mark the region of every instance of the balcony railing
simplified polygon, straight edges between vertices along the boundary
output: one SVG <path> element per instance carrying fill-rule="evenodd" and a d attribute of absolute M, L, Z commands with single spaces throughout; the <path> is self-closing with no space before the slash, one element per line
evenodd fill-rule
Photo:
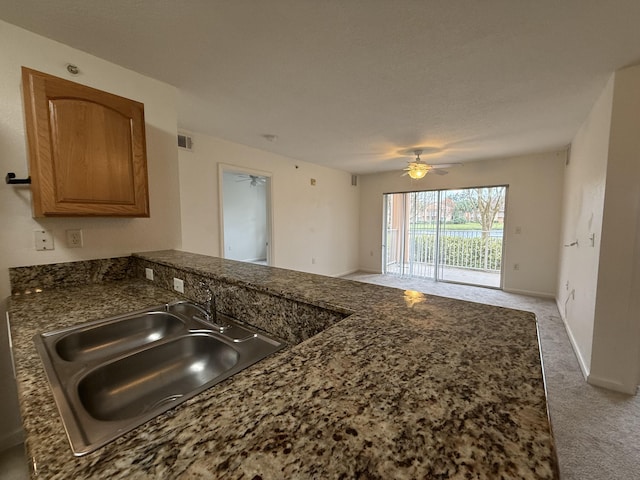
<path fill-rule="evenodd" d="M 438 263 L 440 267 L 450 267 L 494 273 L 499 273 L 501 269 L 502 249 L 502 230 L 483 231 L 479 230 L 440 230 L 440 238 L 436 241 L 436 229 L 412 228 L 406 234 L 405 252 L 403 260 L 401 239 L 397 230 L 391 229 L 387 230 L 386 257 L 387 271 L 425 277 L 433 277 L 433 270 L 436 259 L 436 244 L 439 248 Z M 402 272 L 396 267 L 403 264 Z"/>

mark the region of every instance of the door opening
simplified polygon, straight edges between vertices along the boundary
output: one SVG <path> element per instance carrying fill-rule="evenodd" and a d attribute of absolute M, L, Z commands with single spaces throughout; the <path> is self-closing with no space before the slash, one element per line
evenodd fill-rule
<path fill-rule="evenodd" d="M 224 258 L 266 265 L 272 265 L 271 244 L 271 209 L 270 205 L 271 191 L 271 175 L 267 172 L 262 172 L 221 164 L 219 170 L 221 241 L 221 256 Z"/>
<path fill-rule="evenodd" d="M 451 190 L 425 191 L 389 194 L 384 194 L 383 243 L 383 273 L 432 279 L 442 281 L 501 288 L 502 280 L 503 237 L 507 186 L 494 186 Z"/>

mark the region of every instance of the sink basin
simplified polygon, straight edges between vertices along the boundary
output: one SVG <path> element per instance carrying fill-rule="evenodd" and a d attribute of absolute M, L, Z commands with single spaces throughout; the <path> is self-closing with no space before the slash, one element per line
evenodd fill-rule
<path fill-rule="evenodd" d="M 98 367 L 82 378 L 78 384 L 78 395 L 81 403 L 89 415 L 99 420 L 106 421 L 120 420 L 134 418 L 151 410 L 165 402 L 172 402 L 212 381 L 229 370 L 237 364 L 239 357 L 238 351 L 218 339 L 211 336 L 201 334 L 181 337 L 153 348 L 143 350 Z"/>
<path fill-rule="evenodd" d="M 219 313 L 217 323 L 226 327 L 222 329 L 205 321 L 203 312 L 197 305 L 190 302 L 177 302 L 34 336 L 34 341 L 42 361 L 73 452 L 77 456 L 86 455 L 160 414 L 226 379 L 286 346 L 283 342 L 263 333 L 252 327 Z"/>
<path fill-rule="evenodd" d="M 74 331 L 56 342 L 56 354 L 65 361 L 89 361 L 106 356 L 124 352 L 161 339 L 185 328 L 184 322 L 178 317 L 166 312 L 146 312 L 141 314 L 97 325 L 89 326 Z"/>

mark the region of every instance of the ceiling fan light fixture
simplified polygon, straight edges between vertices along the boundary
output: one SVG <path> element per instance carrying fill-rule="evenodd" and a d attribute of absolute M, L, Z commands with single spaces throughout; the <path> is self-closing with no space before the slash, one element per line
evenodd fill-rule
<path fill-rule="evenodd" d="M 429 166 L 419 161 L 409 163 L 408 168 L 408 174 L 410 178 L 415 179 L 421 179 L 425 177 L 429 170 Z"/>

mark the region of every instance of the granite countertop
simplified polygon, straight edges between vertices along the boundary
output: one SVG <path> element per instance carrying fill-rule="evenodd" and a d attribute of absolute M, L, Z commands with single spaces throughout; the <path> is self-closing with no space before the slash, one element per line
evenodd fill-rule
<path fill-rule="evenodd" d="M 78 458 L 71 452 L 40 361 L 31 338 L 34 334 L 173 300 L 178 296 L 145 280 L 132 280 L 55 289 L 12 297 L 9 308 L 18 386 L 28 454 L 41 478 L 226 478 L 249 479 L 402 478 L 558 479 L 556 458 L 548 418 L 535 318 L 532 313 L 414 293 L 374 285 L 172 251 L 137 254 L 138 258 L 246 285 L 258 290 L 353 314 L 315 336 L 274 355 L 163 414 L 95 452 Z"/>

